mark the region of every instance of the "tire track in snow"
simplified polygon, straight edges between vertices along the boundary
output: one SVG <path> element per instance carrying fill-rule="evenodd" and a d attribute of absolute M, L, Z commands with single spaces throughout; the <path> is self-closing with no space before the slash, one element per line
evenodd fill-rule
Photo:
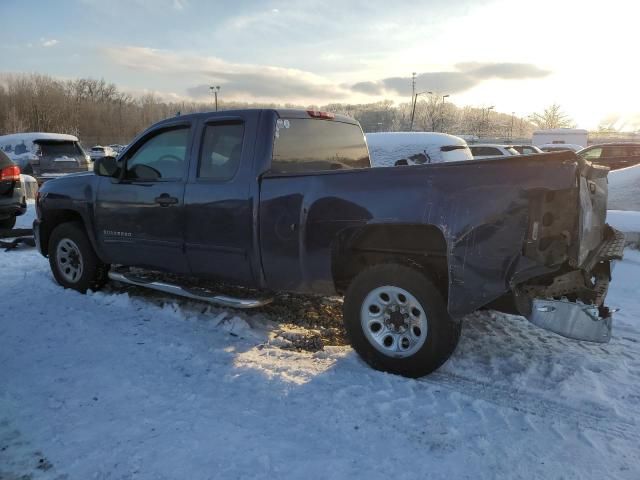
<path fill-rule="evenodd" d="M 640 443 L 640 425 L 622 420 L 612 418 L 597 412 L 576 408 L 542 397 L 531 392 L 511 389 L 497 385 L 493 385 L 457 375 L 441 372 L 434 372 L 427 377 L 418 379 L 419 382 L 445 388 L 468 397 L 482 400 L 497 406 L 507 408 L 517 412 L 533 415 L 546 421 L 574 424 L 580 428 L 592 430 L 612 438 L 619 438 Z"/>

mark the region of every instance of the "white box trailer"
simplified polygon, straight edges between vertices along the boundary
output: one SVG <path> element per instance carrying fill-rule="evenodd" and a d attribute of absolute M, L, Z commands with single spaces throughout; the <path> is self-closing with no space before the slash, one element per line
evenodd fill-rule
<path fill-rule="evenodd" d="M 551 144 L 568 144 L 579 145 L 583 147 L 587 147 L 588 137 L 588 131 L 583 129 L 561 128 L 557 129 L 544 129 L 534 131 L 532 139 L 532 145 L 539 146 Z"/>

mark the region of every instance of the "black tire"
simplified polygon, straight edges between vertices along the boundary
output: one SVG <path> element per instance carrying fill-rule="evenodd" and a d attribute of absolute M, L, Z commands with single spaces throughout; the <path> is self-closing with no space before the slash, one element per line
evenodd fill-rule
<path fill-rule="evenodd" d="M 16 223 L 16 217 L 17 216 L 13 215 L 8 218 L 1 220 L 0 221 L 0 230 L 9 230 L 13 229 Z"/>
<path fill-rule="evenodd" d="M 357 275 L 350 284 L 345 296 L 344 307 L 344 322 L 352 346 L 366 363 L 375 369 L 412 378 L 416 378 L 429 374 L 444 364 L 456 348 L 460 336 L 461 324 L 450 317 L 447 311 L 445 302 L 440 292 L 429 278 L 419 271 L 399 264 L 380 264 L 368 268 Z M 361 321 L 361 309 L 365 300 L 370 293 L 383 286 L 392 286 L 406 291 L 418 301 L 426 315 L 427 330 L 426 337 L 419 349 L 408 356 L 398 358 L 383 353 L 368 339 Z"/>
<path fill-rule="evenodd" d="M 53 274 L 57 282 L 65 288 L 70 288 L 85 294 L 88 289 L 98 291 L 107 281 L 108 265 L 101 262 L 97 256 L 87 236 L 82 224 L 78 222 L 69 222 L 58 225 L 53 231 L 49 239 L 48 250 L 49 263 Z M 64 265 L 59 262 L 59 245 L 64 244 L 70 244 L 76 247 L 80 254 L 77 261 L 78 265 L 81 265 L 81 269 L 76 278 L 70 279 L 68 274 L 63 271 Z"/>

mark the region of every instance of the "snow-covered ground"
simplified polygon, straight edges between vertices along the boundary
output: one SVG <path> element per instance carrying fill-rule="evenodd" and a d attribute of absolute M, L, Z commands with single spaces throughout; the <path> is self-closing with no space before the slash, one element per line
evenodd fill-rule
<path fill-rule="evenodd" d="M 497 478 L 640 479 L 640 251 L 627 250 L 625 260 L 617 264 L 608 304 L 623 308 L 616 316 L 612 342 L 602 345 L 571 341 L 534 327 L 522 318 L 485 311 L 466 317 L 461 342 L 452 359 L 433 375 L 415 381 L 370 370 L 349 347 L 329 347 L 315 353 L 282 350 L 272 341 L 275 319 L 259 314 L 212 308 L 167 297 L 123 293 L 116 287 L 86 295 L 61 289 L 52 279 L 47 261 L 30 248 L 0 254 L 0 479 L 122 479 L 305 478 L 492 479 Z"/>

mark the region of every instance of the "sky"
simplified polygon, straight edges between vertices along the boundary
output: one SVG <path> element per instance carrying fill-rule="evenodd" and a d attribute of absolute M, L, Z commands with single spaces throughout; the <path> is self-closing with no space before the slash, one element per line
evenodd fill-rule
<path fill-rule="evenodd" d="M 320 105 L 334 102 L 367 103 L 387 99 L 402 103 L 410 101 L 412 72 L 416 72 L 416 91 L 433 91 L 459 106 L 495 107 L 496 111 L 526 116 L 556 102 L 582 128 L 593 128 L 606 119 L 622 129 L 640 129 L 640 81 L 638 23 L 640 4 L 637 0 L 526 0 L 338 0 L 230 0 L 0 0 L 0 16 L 3 20 L 0 48 L 0 73 L 37 72 L 61 78 L 100 77 L 133 94 L 154 92 L 166 99 L 209 101 L 211 85 L 220 85 L 220 99 Z"/>

